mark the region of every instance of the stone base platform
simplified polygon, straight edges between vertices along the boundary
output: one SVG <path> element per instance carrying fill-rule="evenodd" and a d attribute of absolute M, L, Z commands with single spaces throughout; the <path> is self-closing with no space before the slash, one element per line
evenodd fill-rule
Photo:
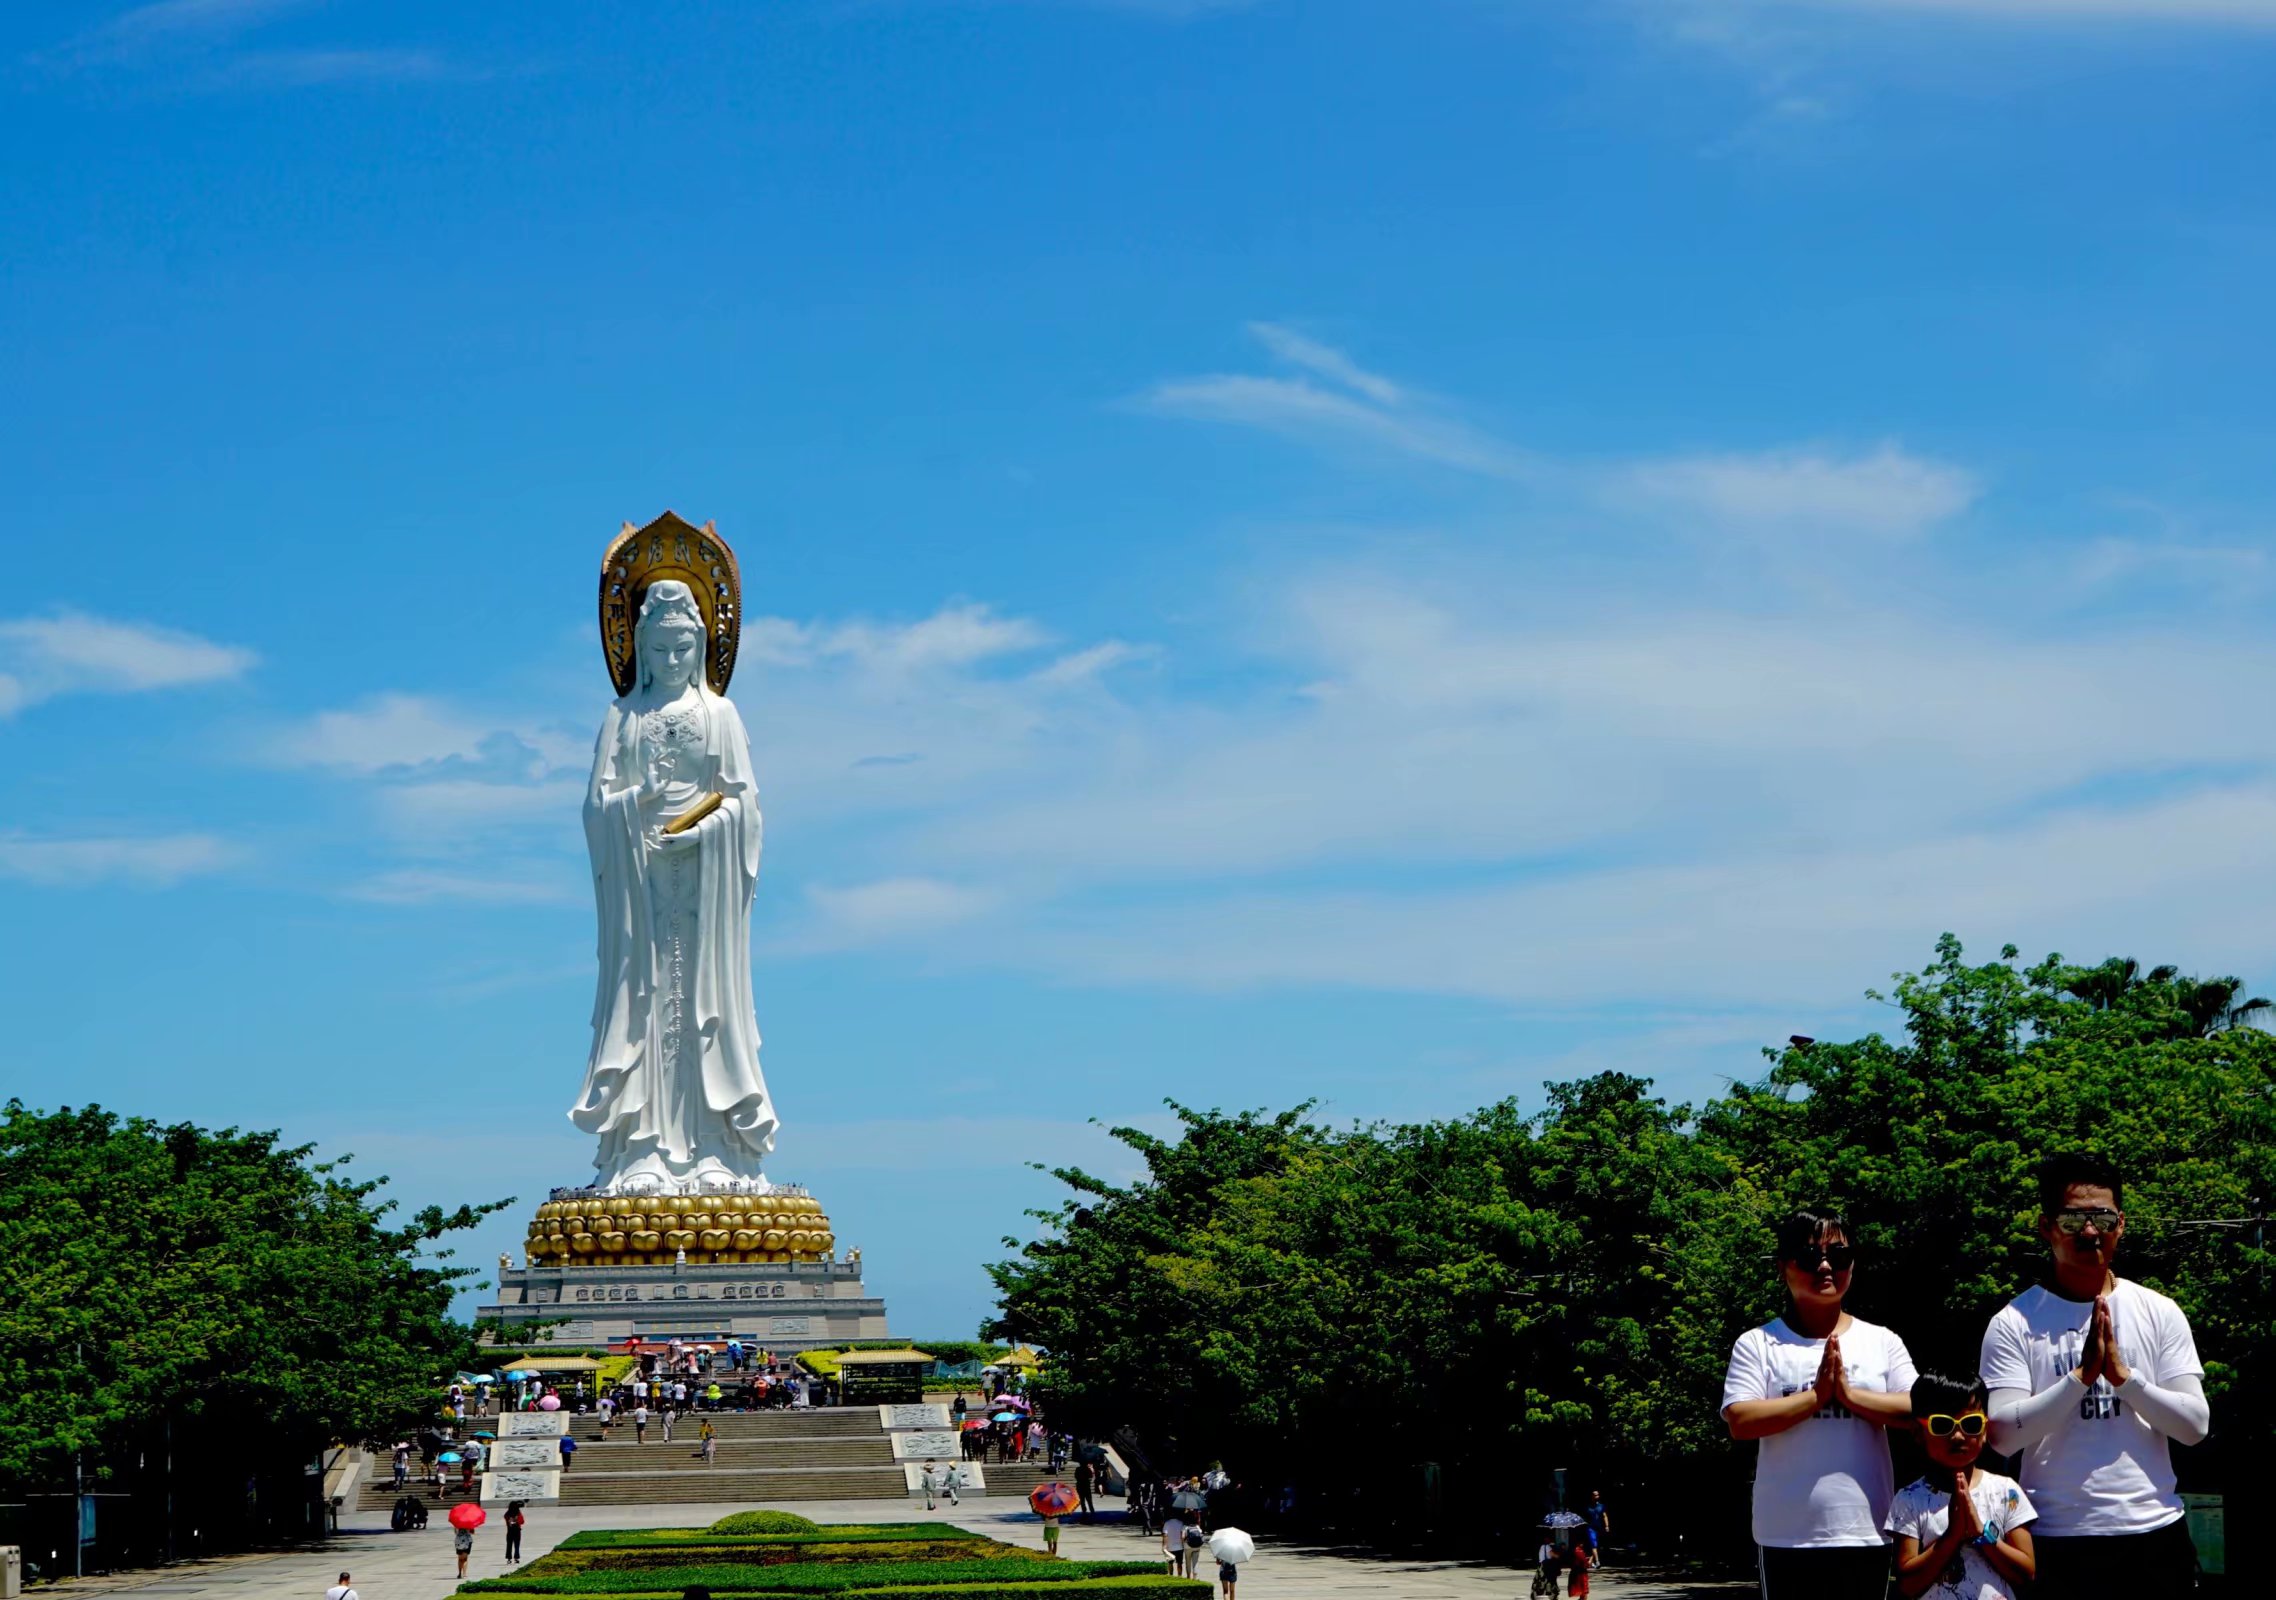
<path fill-rule="evenodd" d="M 644 1339 L 718 1340 L 734 1334 L 774 1350 L 799 1350 L 888 1337 L 884 1300 L 868 1295 L 858 1260 L 670 1264 L 599 1267 L 547 1264 L 499 1269 L 497 1302 L 476 1308 L 483 1322 L 503 1323 L 509 1340 L 517 1327 L 542 1328 L 545 1342 L 566 1346 L 596 1345 L 637 1335 Z"/>

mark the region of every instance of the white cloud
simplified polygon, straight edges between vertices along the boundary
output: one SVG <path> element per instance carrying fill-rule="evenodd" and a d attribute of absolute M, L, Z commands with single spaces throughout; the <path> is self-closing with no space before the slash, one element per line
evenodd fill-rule
<path fill-rule="evenodd" d="M 809 890 L 809 898 L 817 914 L 817 923 L 799 943 L 808 948 L 828 948 L 890 940 L 970 921 L 995 907 L 997 895 L 935 878 L 905 877 L 841 887 L 817 886 Z"/>
<path fill-rule="evenodd" d="M 1026 942 L 997 945 L 997 958 L 1092 979 L 1232 988 L 1264 984 L 1354 986 L 1476 996 L 1531 1006 L 1647 1001 L 1658 1006 L 1814 1004 L 1924 955 L 1938 932 L 1958 929 L 1981 945 L 2011 938 L 2032 952 L 2056 947 L 2091 958 L 2118 949 L 2155 949 L 2161 958 L 2223 970 L 2276 959 L 2276 942 L 2262 909 L 2276 894 L 2276 790 L 2262 784 L 2200 793 L 2136 808 L 2062 814 L 2030 825 L 1850 852 L 1765 854 L 1693 866 L 1615 869 L 1487 888 L 1411 893 L 1258 895 L 1116 916 L 1111 923 L 1063 916 L 1037 923 Z"/>
<path fill-rule="evenodd" d="M 1518 480 L 1531 475 L 1532 465 L 1524 455 L 1455 420 L 1383 405 L 1366 398 L 1336 393 L 1307 380 L 1227 374 L 1161 382 L 1140 396 L 1140 404 L 1164 414 L 1254 427 L 1317 445 L 1338 446 L 1354 444 L 1490 477 Z"/>
<path fill-rule="evenodd" d="M 0 676 L 0 716 L 49 698 L 75 693 L 138 693 L 235 679 L 250 669 L 257 659 L 251 651 L 210 641 L 195 634 L 67 610 L 43 617 L 0 620 L 0 657 L 8 666 Z"/>
<path fill-rule="evenodd" d="M 498 905 L 544 905 L 573 903 L 583 898 L 584 886 L 573 871 L 549 878 L 496 876 L 413 869 L 387 871 L 352 886 L 347 892 L 349 898 L 391 905 L 420 905 L 441 902 L 474 903 Z"/>
<path fill-rule="evenodd" d="M 754 618 L 744 629 L 743 653 L 772 664 L 795 667 L 833 660 L 878 672 L 913 672 L 964 667 L 996 658 L 1031 652 L 1051 642 L 1049 634 L 1027 619 L 998 617 L 985 605 L 957 604 L 910 624 L 884 624 L 862 621 L 826 625 L 804 624 L 781 618 Z"/>
<path fill-rule="evenodd" d="M 187 878 L 221 871 L 237 858 L 236 850 L 210 834 L 52 838 L 9 832 L 0 836 L 0 875 L 51 887 L 76 888 L 113 880 L 145 887 L 169 887 Z"/>
<path fill-rule="evenodd" d="M 382 694 L 353 709 L 322 712 L 278 736 L 271 744 L 272 756 L 282 764 L 328 767 L 367 773 L 398 767 L 413 767 L 457 758 L 471 759 L 477 756 L 489 731 L 452 708 L 430 698 L 403 694 Z"/>
<path fill-rule="evenodd" d="M 1974 476 L 1961 468 L 1910 454 L 1891 442 L 1867 454 L 1845 456 L 1810 450 L 1691 456 L 1637 464 L 1626 473 L 1626 486 L 1644 498 L 1721 523 L 1760 531 L 1806 528 L 1896 536 L 1915 534 L 1963 512 L 1982 492 Z"/>
<path fill-rule="evenodd" d="M 1754 0 L 1759 8 L 1794 8 L 1854 13 L 1865 12 L 1913 13 L 2038 22 L 2118 21 L 2178 24 L 2226 24 L 2259 27 L 2276 27 L 2276 0 Z"/>
<path fill-rule="evenodd" d="M 1248 332 L 1284 361 L 1310 371 L 1383 406 L 1401 406 L 1410 400 L 1405 389 L 1387 378 L 1364 369 L 1342 351 L 1281 325 L 1254 321 L 1246 326 Z"/>
<path fill-rule="evenodd" d="M 1292 379 L 1225 373 L 1159 382 L 1138 397 L 1141 407 L 1169 415 L 1252 427 L 1322 447 L 1355 445 L 1488 477 L 1517 480 L 1533 477 L 1538 466 L 1528 455 L 1460 421 L 1430 399 L 1359 366 L 1346 353 L 1275 323 L 1250 323 L 1247 330 L 1277 356 L 1311 375 Z"/>

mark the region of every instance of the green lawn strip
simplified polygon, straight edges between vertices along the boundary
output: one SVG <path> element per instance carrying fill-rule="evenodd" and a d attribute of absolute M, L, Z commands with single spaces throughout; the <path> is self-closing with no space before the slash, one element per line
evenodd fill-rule
<path fill-rule="evenodd" d="M 1073 1579 L 1048 1583 L 1002 1581 L 954 1584 L 898 1585 L 841 1592 L 841 1600 L 1080 1600 L 1089 1595 L 1111 1600 L 1203 1600 L 1212 1586 L 1202 1581 L 1171 1578 L 1158 1571 L 1123 1576 Z M 760 1589 L 713 1591 L 720 1600 L 811 1600 L 812 1591 L 796 1592 Z M 656 1590 L 624 1596 L 620 1600 L 683 1600 L 679 1590 Z M 509 1597 L 522 1593 L 529 1600 L 541 1600 L 537 1593 L 492 1587 L 486 1581 L 484 1594 Z"/>
<path fill-rule="evenodd" d="M 1155 1570 L 1146 1574 L 1078 1580 L 1071 1584 L 1000 1583 L 973 1585 L 902 1585 L 850 1592 L 846 1600 L 1068 1600 L 1068 1596 L 1109 1595 L 1114 1600 L 1201 1600 L 1213 1587 L 1205 1581 L 1172 1578 Z"/>
<path fill-rule="evenodd" d="M 681 1546 L 724 1549 L 804 1543 L 822 1539 L 835 1543 L 882 1542 L 935 1537 L 979 1537 L 968 1531 L 937 1522 L 819 1525 L 813 1531 L 765 1534 L 721 1534 L 702 1528 L 584 1530 L 568 1536 L 555 1548 L 563 1550 Z"/>
<path fill-rule="evenodd" d="M 919 1583 L 926 1586 L 1007 1583 L 1017 1586 L 1061 1584 L 1091 1578 L 1160 1575 L 1152 1562 L 1060 1561 L 1025 1552 L 987 1559 L 928 1562 L 839 1562 L 770 1566 L 709 1564 L 628 1572 L 584 1572 L 549 1578 L 525 1572 L 504 1578 L 474 1581 L 460 1586 L 459 1593 L 632 1596 L 702 1586 L 718 1594 L 785 1593 L 811 1595 Z"/>

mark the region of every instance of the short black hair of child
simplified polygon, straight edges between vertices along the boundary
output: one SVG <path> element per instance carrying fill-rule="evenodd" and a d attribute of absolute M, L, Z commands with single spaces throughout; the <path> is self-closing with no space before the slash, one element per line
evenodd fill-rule
<path fill-rule="evenodd" d="M 2114 1204 L 2123 1208 L 2123 1177 L 2116 1163 L 2104 1156 L 2088 1152 L 2066 1152 L 2049 1157 L 2040 1163 L 2036 1175 L 2039 1200 L 2042 1212 L 2052 1216 L 2061 1206 L 2066 1190 L 2077 1185 L 2109 1188 Z"/>
<path fill-rule="evenodd" d="M 1854 1236 L 1845 1218 L 1831 1206 L 1796 1210 L 1781 1221 L 1776 1231 L 1776 1257 L 1781 1262 L 1799 1259 L 1824 1236 L 1837 1233 L 1845 1243 L 1854 1244 Z"/>
<path fill-rule="evenodd" d="M 1922 1371 L 1917 1374 L 1911 1392 L 1911 1413 L 1916 1419 L 1935 1414 L 1958 1416 L 1982 1407 L 1988 1402 L 1988 1389 L 1982 1378 L 1972 1373 L 1963 1378 L 1930 1371 Z"/>

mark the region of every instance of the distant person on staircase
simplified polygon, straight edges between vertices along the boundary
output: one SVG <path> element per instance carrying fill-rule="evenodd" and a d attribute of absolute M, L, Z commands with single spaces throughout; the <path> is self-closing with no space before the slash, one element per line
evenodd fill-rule
<path fill-rule="evenodd" d="M 392 1456 L 393 1488 L 398 1494 L 402 1492 L 407 1484 L 410 1450 L 408 1441 L 400 1441 L 393 1447 Z"/>
<path fill-rule="evenodd" d="M 711 1420 L 707 1419 L 702 1424 L 700 1438 L 700 1454 L 707 1468 L 715 1464 L 717 1444 L 717 1429 Z"/>
<path fill-rule="evenodd" d="M 717 1382 L 713 1381 L 707 1388 L 705 1392 L 705 1399 L 707 1407 L 713 1411 L 720 1410 L 723 1398 L 723 1390 Z"/>
<path fill-rule="evenodd" d="M 646 1427 L 650 1419 L 649 1409 L 643 1401 L 636 1405 L 633 1415 L 635 1430 L 636 1444 L 644 1443 Z"/>
<path fill-rule="evenodd" d="M 566 1473 L 572 1467 L 574 1454 L 578 1447 L 574 1438 L 565 1432 L 560 1438 L 559 1444 L 560 1464 L 561 1470 Z"/>

